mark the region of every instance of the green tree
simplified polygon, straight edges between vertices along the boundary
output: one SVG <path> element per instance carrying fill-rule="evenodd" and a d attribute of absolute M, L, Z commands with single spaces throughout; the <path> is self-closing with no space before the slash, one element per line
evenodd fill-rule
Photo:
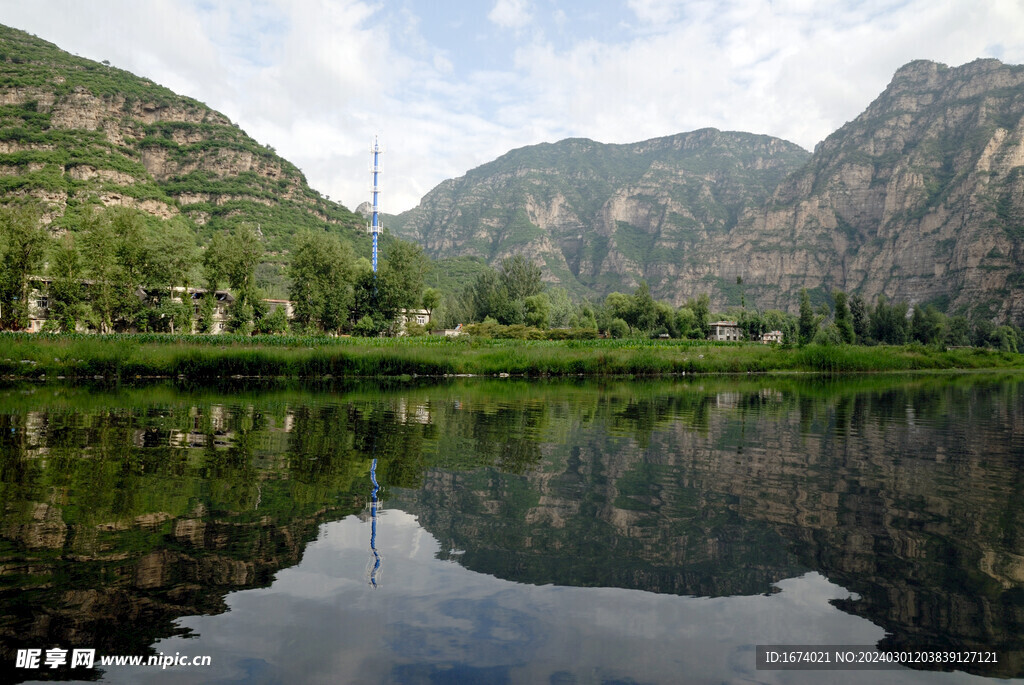
<path fill-rule="evenodd" d="M 390 245 L 379 271 L 386 276 L 394 290 L 398 308 L 412 309 L 420 305 L 424 284 L 424 277 L 430 265 L 420 246 L 405 241 L 393 240 Z"/>
<path fill-rule="evenodd" d="M 700 333 L 698 329 L 696 315 L 690 307 L 683 306 L 675 313 L 676 323 L 676 327 L 681 337 L 688 338 L 700 338 Z"/>
<path fill-rule="evenodd" d="M 527 260 L 524 256 L 518 254 L 512 257 L 504 259 L 501 264 L 499 275 L 501 282 L 507 290 L 508 298 L 513 301 L 521 301 L 528 297 L 540 294 L 544 288 L 541 268 Z"/>
<path fill-rule="evenodd" d="M 114 309 L 112 315 L 114 327 L 121 330 L 147 329 L 148 313 L 142 295 L 151 264 L 151 258 L 146 233 L 146 219 L 140 211 L 124 207 L 114 207 L 105 212 L 115 239 L 106 249 L 112 248 L 116 264 L 113 274 L 112 288 Z"/>
<path fill-rule="evenodd" d="M 870 340 L 870 314 L 867 306 L 862 296 L 858 294 L 855 294 L 850 297 L 849 304 L 851 320 L 855 335 L 855 339 L 858 344 L 867 344 Z"/>
<path fill-rule="evenodd" d="M 256 328 L 256 332 L 262 334 L 284 334 L 288 332 L 288 322 L 287 313 L 284 307 L 277 307 L 268 315 L 263 317 L 257 321 Z"/>
<path fill-rule="evenodd" d="M 871 315 L 871 335 L 877 342 L 896 345 L 901 345 L 907 343 L 909 328 L 907 318 L 908 304 L 901 302 L 890 305 L 884 294 L 880 294 Z"/>
<path fill-rule="evenodd" d="M 965 347 L 971 345 L 971 328 L 970 323 L 966 317 L 961 315 L 948 318 L 944 341 L 945 345 L 953 347 Z"/>
<path fill-rule="evenodd" d="M 354 326 L 354 332 L 361 335 L 393 334 L 396 329 L 396 320 L 399 308 L 399 295 L 387 272 L 359 273 L 355 278 L 352 309 L 350 319 Z M 367 316 L 372 323 L 372 327 L 367 329 Z"/>
<path fill-rule="evenodd" d="M 946 326 L 946 317 L 933 306 L 929 305 L 925 307 L 915 306 L 910 325 L 910 335 L 912 339 L 927 345 L 940 343 L 944 338 L 944 330 Z"/>
<path fill-rule="evenodd" d="M 584 304 L 580 308 L 577 318 L 576 326 L 583 329 L 596 330 L 598 327 L 594 309 L 588 304 Z"/>
<path fill-rule="evenodd" d="M 629 326 L 622 318 L 613 318 L 609 326 L 608 331 L 612 338 L 625 338 L 629 333 Z"/>
<path fill-rule="evenodd" d="M 51 281 L 48 294 L 50 313 L 50 317 L 47 323 L 47 328 L 60 332 L 74 332 L 80 320 L 84 318 L 85 310 L 83 283 L 83 269 L 80 256 L 75 244 L 73 234 L 67 233 L 60 242 L 55 245 L 51 258 Z"/>
<path fill-rule="evenodd" d="M 525 320 L 527 325 L 542 329 L 548 328 L 551 314 L 551 304 L 546 294 L 541 293 L 539 294 L 527 297 L 524 301 L 525 313 Z"/>
<path fill-rule="evenodd" d="M 352 283 L 355 275 L 355 261 L 351 248 L 333 235 L 322 232 L 304 232 L 296 240 L 289 272 L 292 283 L 289 297 L 294 303 L 294 319 L 303 329 L 339 332 L 344 328 L 349 320 L 354 294 Z"/>
<path fill-rule="evenodd" d="M 428 288 L 424 290 L 421 300 L 422 307 L 428 312 L 428 318 L 433 319 L 434 311 L 442 303 L 442 295 L 441 291 L 435 288 Z"/>
<path fill-rule="evenodd" d="M 835 325 L 838 330 L 841 341 L 846 344 L 853 344 L 856 340 L 856 335 L 846 293 L 837 290 L 833 292 L 833 297 L 835 308 Z"/>
<path fill-rule="evenodd" d="M 216 290 L 225 282 L 237 297 L 236 305 L 255 298 L 255 270 L 263 255 L 263 247 L 258 234 L 251 224 L 244 223 L 237 226 L 233 232 L 221 232 L 213 237 L 204 255 L 203 264 L 211 290 Z"/>
<path fill-rule="evenodd" d="M 710 301 L 709 296 L 705 293 L 688 301 L 686 307 L 693 311 L 695 319 L 695 326 L 693 332 L 697 335 L 691 336 L 697 339 L 706 339 L 710 331 L 710 310 L 709 305 Z"/>
<path fill-rule="evenodd" d="M 764 320 L 760 313 L 753 311 L 742 310 L 738 318 L 738 325 L 744 333 L 744 337 L 748 340 L 753 341 L 760 341 L 762 336 L 766 329 Z"/>
<path fill-rule="evenodd" d="M 547 289 L 546 294 L 551 304 L 550 327 L 565 327 L 570 325 L 570 320 L 576 312 L 576 308 L 573 304 L 568 293 L 565 288 L 559 287 L 551 287 Z"/>
<path fill-rule="evenodd" d="M 798 323 L 799 343 L 802 345 L 808 344 L 813 340 L 818 328 L 818 323 L 815 317 L 806 288 L 802 288 L 800 292 L 799 316 Z"/>
<path fill-rule="evenodd" d="M 213 332 L 214 320 L 214 315 L 216 308 L 216 301 L 213 291 L 207 291 L 202 297 L 200 301 L 197 322 L 197 330 L 201 333 L 207 334 Z"/>
<path fill-rule="evenodd" d="M 479 274 L 474 284 L 473 302 L 474 306 L 474 320 L 480 320 L 490 316 L 503 325 L 523 324 L 525 319 L 525 305 L 523 300 L 513 298 L 507 283 L 500 272 L 489 269 Z"/>
<path fill-rule="evenodd" d="M 194 232 L 182 218 L 177 217 L 168 221 L 156 222 L 151 229 L 148 241 L 149 265 L 146 285 L 169 288 L 180 287 L 187 289 L 191 282 L 193 271 L 199 263 L 199 251 Z"/>
<path fill-rule="evenodd" d="M 86 275 L 92 281 L 88 287 L 88 300 L 91 313 L 89 317 L 91 326 L 101 333 L 107 333 L 113 330 L 114 316 L 117 309 L 115 287 L 118 270 L 118 264 L 113 247 L 118 239 L 107 211 L 100 210 L 89 213 L 84 219 L 81 243 Z"/>
<path fill-rule="evenodd" d="M 996 328 L 993 332 L 992 339 L 994 346 L 1001 351 L 1016 353 L 1018 351 L 1019 341 L 1017 333 L 1012 327 L 1004 325 Z"/>
<path fill-rule="evenodd" d="M 38 210 L 32 206 L 7 206 L 0 207 L 0 295 L 0 324 L 7 329 L 21 329 L 27 327 L 29 320 L 29 276 L 40 269 L 48 243 L 48 235 L 40 223 Z"/>
<path fill-rule="evenodd" d="M 641 281 L 632 296 L 631 319 L 626 319 L 627 323 L 639 331 L 648 332 L 654 328 L 657 320 L 657 309 L 655 301 L 650 293 L 650 289 L 646 281 Z"/>

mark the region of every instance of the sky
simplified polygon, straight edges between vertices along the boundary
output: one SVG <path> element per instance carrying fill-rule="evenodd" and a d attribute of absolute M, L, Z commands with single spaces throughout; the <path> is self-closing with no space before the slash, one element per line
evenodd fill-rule
<path fill-rule="evenodd" d="M 606 143 L 627 143 L 708 127 L 779 136 L 809 149 L 859 113 L 887 86 L 897 68 L 916 58 L 957 66 L 985 56 L 1016 64 L 1024 63 L 1024 0 L 376 0 L 0 0 L 0 23 L 28 31 L 72 53 L 126 69 L 209 105 L 302 169 L 313 188 L 352 209 L 370 198 L 370 148 L 376 135 L 384 148 L 381 205 L 389 214 L 408 210 L 435 186 L 518 147 L 582 136 Z"/>

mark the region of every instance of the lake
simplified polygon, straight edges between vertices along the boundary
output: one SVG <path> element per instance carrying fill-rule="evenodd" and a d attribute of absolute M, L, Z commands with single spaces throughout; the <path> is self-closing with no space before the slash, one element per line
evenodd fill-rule
<path fill-rule="evenodd" d="M 959 375 L 712 377 L 655 381 L 555 382 L 469 379 L 443 384 L 228 385 L 196 389 L 178 385 L 125 387 L 43 384 L 0 387 L 0 682 L 91 680 L 119 683 L 972 683 L 1024 677 L 1024 375 L 976 373 Z M 757 646 L 784 654 L 917 654 L 917 663 L 888 670 L 758 669 Z M 101 664 L 101 658 L 158 657 L 154 666 Z"/>

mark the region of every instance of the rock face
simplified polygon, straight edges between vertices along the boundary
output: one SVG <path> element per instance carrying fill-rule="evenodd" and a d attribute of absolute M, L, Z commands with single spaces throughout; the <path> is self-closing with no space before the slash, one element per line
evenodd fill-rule
<path fill-rule="evenodd" d="M 825 139 L 810 156 L 790 143 L 769 137 L 705 130 L 620 147 L 576 139 L 519 149 L 432 190 L 417 207 L 388 222 L 398 234 L 421 242 L 431 255 L 475 255 L 493 262 L 520 251 L 545 267 L 547 278 L 583 295 L 600 295 L 632 287 L 645 278 L 656 296 L 676 303 L 707 291 L 718 308 L 740 303 L 737 277 L 742 277 L 747 303 L 795 310 L 798 290 L 805 287 L 821 302 L 836 288 L 873 298 L 879 294 L 994 319 L 1024 320 L 1024 67 L 981 60 L 956 68 L 918 60 L 898 70 L 889 86 L 861 115 Z"/>
<path fill-rule="evenodd" d="M 755 296 L 763 305 L 788 305 L 799 287 L 817 290 L 820 298 L 836 287 L 872 298 L 880 293 L 916 304 L 932 302 L 952 312 L 966 312 L 998 320 L 1024 320 L 1024 123 L 1024 67 L 1004 65 L 995 60 L 979 60 L 955 69 L 919 60 L 899 69 L 887 89 L 858 117 L 820 143 L 811 161 L 779 187 L 766 207 L 750 212 L 734 231 L 713 263 L 724 280 L 739 275 L 756 287 Z"/>
<path fill-rule="evenodd" d="M 208 232 L 243 221 L 259 224 L 267 240 L 267 251 L 287 249 L 287 240 L 298 227 L 323 228 L 325 223 L 342 230 L 360 224 L 358 217 L 312 190 L 296 167 L 244 133 L 223 114 L 127 72 L 65 53 L 55 46 L 20 31 L 0 26 L 0 188 L 6 196 L 31 196 L 45 205 L 44 219 L 58 230 L 74 229 L 89 206 L 128 205 L 162 218 L 181 216 Z"/>
<path fill-rule="evenodd" d="M 426 196 L 418 207 L 388 221 L 387 225 L 401 236 L 419 241 L 432 256 L 469 255 L 495 262 L 516 253 L 526 254 L 545 268 L 546 278 L 582 295 L 635 287 L 640 279 L 647 279 L 656 294 L 676 299 L 673 264 L 690 264 L 700 245 L 730 232 L 746 207 L 762 205 L 779 182 L 808 159 L 808 153 L 792 143 L 766 136 L 707 129 L 628 145 L 607 145 L 580 138 L 518 149 L 455 180 L 445 181 Z"/>

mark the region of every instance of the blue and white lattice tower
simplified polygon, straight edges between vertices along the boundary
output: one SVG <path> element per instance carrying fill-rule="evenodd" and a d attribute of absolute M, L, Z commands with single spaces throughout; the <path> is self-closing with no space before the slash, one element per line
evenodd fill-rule
<path fill-rule="evenodd" d="M 372 178 L 372 185 L 371 189 L 372 197 L 372 222 L 366 229 L 372 234 L 372 268 L 374 273 L 377 273 L 378 259 L 378 236 L 382 228 L 379 218 L 379 197 L 380 189 L 379 185 L 380 163 L 380 156 L 384 151 L 378 143 L 377 137 L 375 135 L 373 146 L 371 150 L 373 157 L 373 163 L 371 168 Z"/>

